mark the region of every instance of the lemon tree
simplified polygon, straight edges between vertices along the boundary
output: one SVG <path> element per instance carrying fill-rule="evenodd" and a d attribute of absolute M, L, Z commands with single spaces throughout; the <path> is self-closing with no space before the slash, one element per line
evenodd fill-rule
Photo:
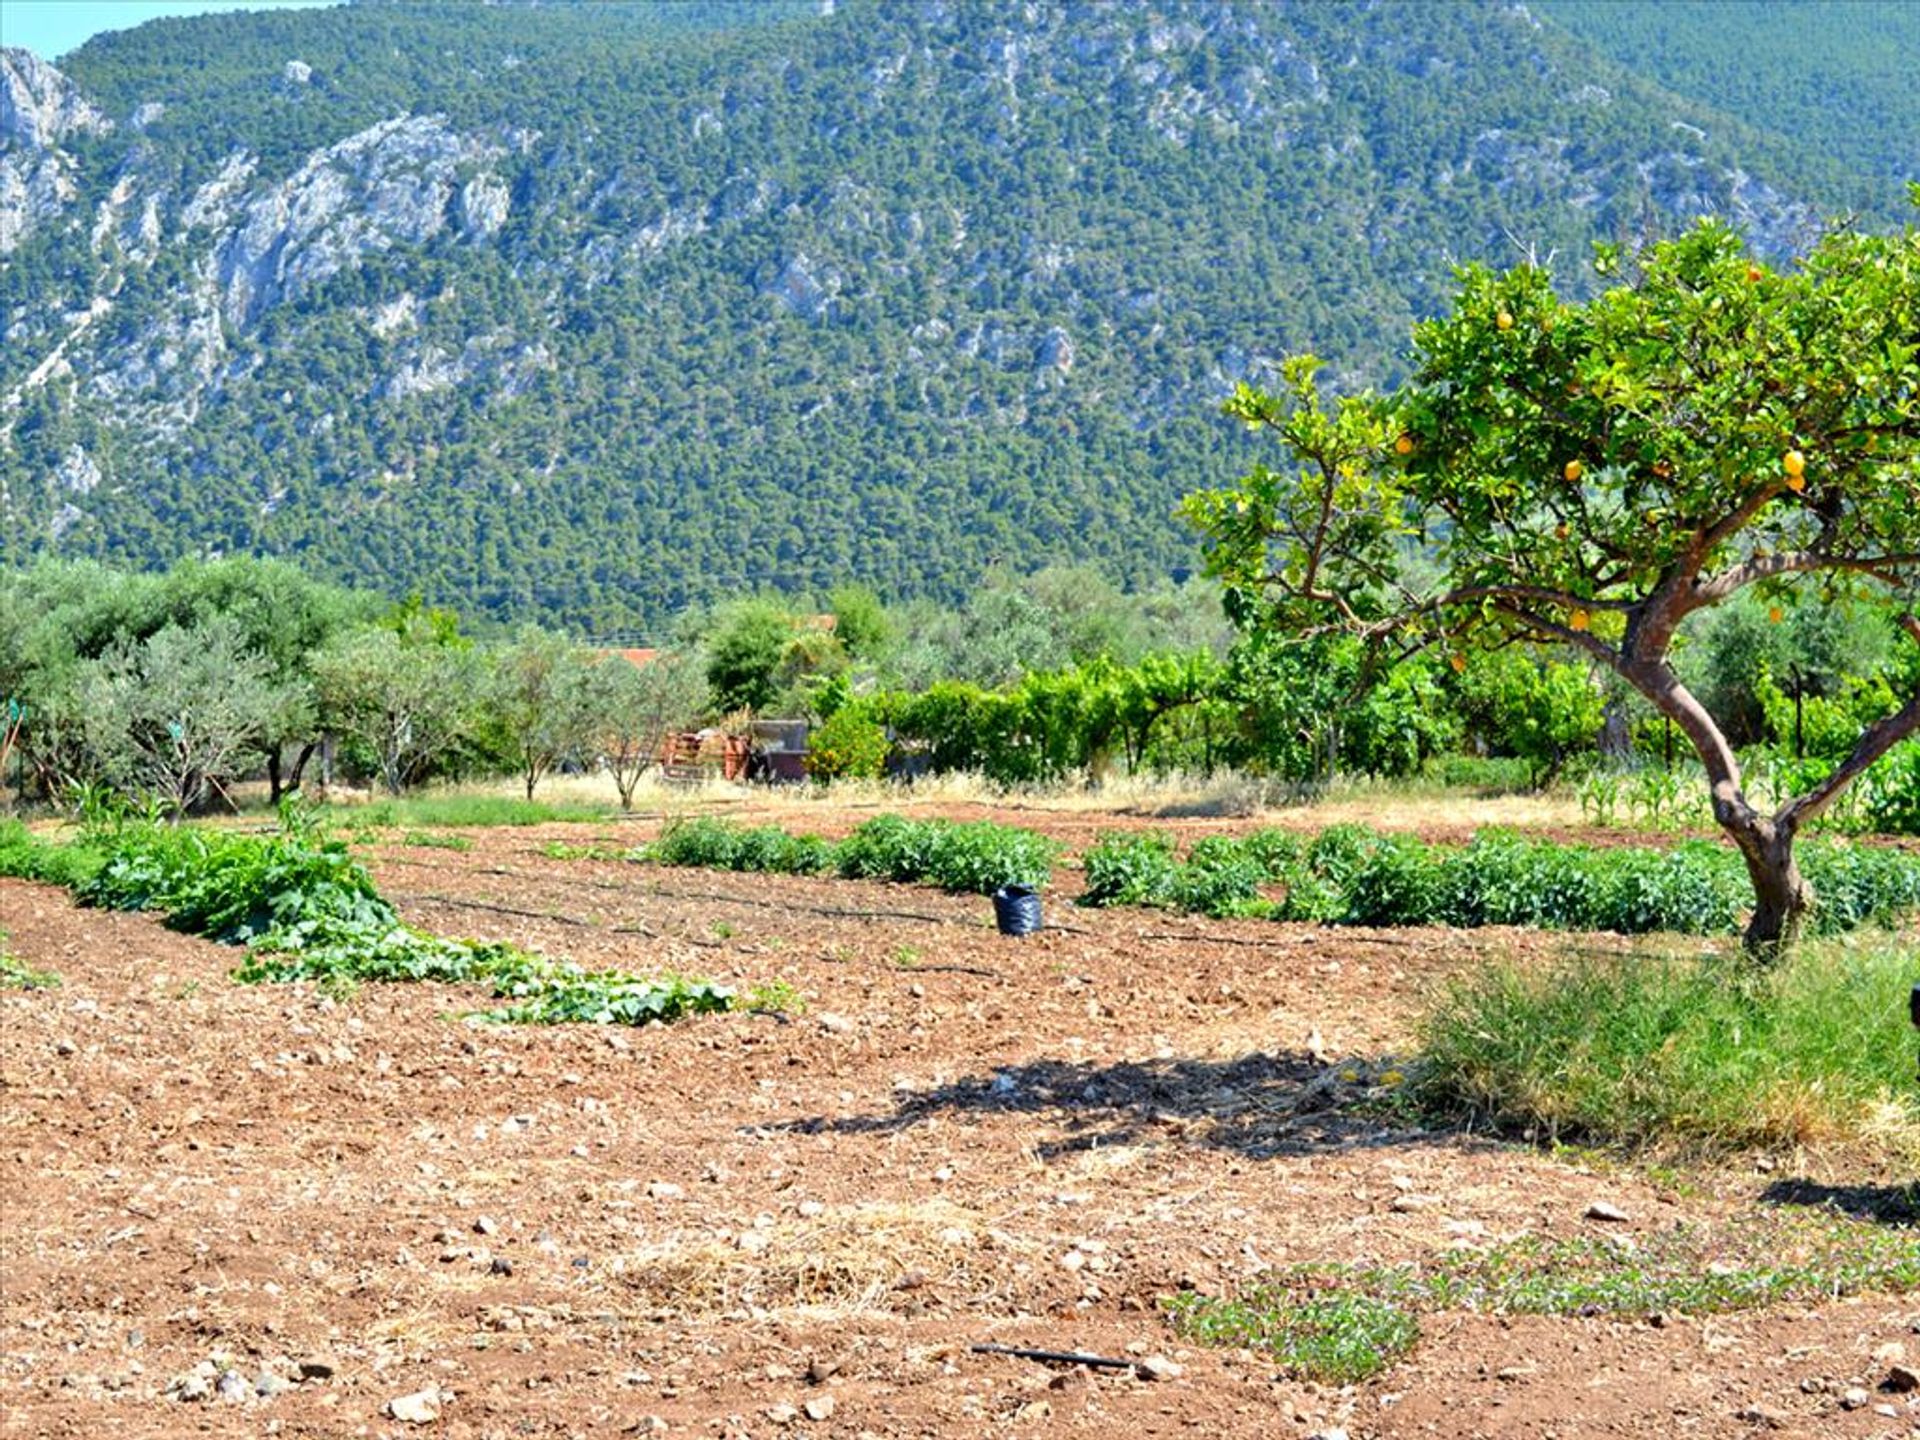
<path fill-rule="evenodd" d="M 1814 896 L 1794 861 L 1795 836 L 1879 758 L 1920 731 L 1920 693 L 1901 695 L 1822 780 L 1768 809 L 1754 803 L 1722 725 L 1674 671 L 1673 646 L 1686 619 L 1752 588 L 1779 604 L 1886 605 L 1917 644 L 1920 637 L 1920 232 L 1873 236 L 1835 228 L 1788 269 L 1755 262 L 1728 226 L 1705 222 L 1628 260 L 1603 248 L 1597 261 L 1612 285 L 1584 303 L 1562 300 L 1544 268 L 1462 269 L 1452 313 L 1416 327 L 1410 377 L 1390 394 L 1323 396 L 1312 355 L 1289 360 L 1277 393 L 1239 387 L 1228 413 L 1279 438 L 1290 460 L 1183 501 L 1241 624 L 1300 642 L 1336 631 L 1361 638 L 1376 668 L 1436 646 L 1459 668 L 1477 651 L 1520 640 L 1571 645 L 1623 679 L 1682 731 L 1706 767 L 1715 818 L 1743 855 L 1756 898 L 1745 942 L 1763 956 L 1795 942 Z"/>

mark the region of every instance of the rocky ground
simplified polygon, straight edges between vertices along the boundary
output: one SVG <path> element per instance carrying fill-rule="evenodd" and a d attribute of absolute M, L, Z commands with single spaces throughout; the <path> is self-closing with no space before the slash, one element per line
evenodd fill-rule
<path fill-rule="evenodd" d="M 1059 927 L 1025 941 L 999 938 L 980 899 L 830 880 L 726 875 L 547 857 L 546 841 L 590 837 L 569 829 L 473 832 L 465 852 L 388 843 L 372 852 L 379 882 L 413 922 L 605 964 L 794 986 L 806 1008 L 786 1015 L 738 1013 L 641 1030 L 473 1027 L 458 1017 L 485 997 L 437 986 L 367 988 L 348 995 L 231 983 L 235 951 L 172 934 L 147 917 L 77 911 L 60 891 L 0 880 L 0 922 L 14 956 L 62 976 L 58 989 L 0 994 L 0 1433 L 9 1436 L 1069 1436 L 1909 1436 L 1920 1432 L 1920 1397 L 1891 1387 L 1920 1354 L 1920 1296 L 1871 1296 L 1708 1317 L 1428 1315 L 1409 1359 L 1353 1388 L 1298 1383 L 1253 1352 L 1197 1346 L 1170 1329 L 1158 1301 L 1185 1284 L 1213 1292 L 1300 1260 L 1410 1260 L 1524 1234 L 1643 1242 L 1679 1224 L 1728 1227 L 1782 1199 L 1851 1202 L 1879 1192 L 1806 1156 L 1682 1173 L 1414 1128 L 1350 1096 L 1387 1069 L 1429 984 L 1486 958 L 1624 942 L 1491 932 L 1350 932 L 1049 905 Z M 1123 1364 L 1065 1368 L 972 1348 L 984 1344 L 1091 1353 Z"/>

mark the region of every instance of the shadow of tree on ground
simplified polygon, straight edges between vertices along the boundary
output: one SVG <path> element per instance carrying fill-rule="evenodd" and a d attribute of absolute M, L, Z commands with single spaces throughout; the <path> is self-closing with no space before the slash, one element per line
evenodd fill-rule
<path fill-rule="evenodd" d="M 1004 1067 L 923 1090 L 901 1091 L 891 1113 L 795 1119 L 774 1128 L 796 1133 L 893 1134 L 940 1115 L 1028 1115 L 1051 1121 L 1058 1133 L 1033 1147 L 1042 1159 L 1104 1147 L 1174 1142 L 1215 1146 L 1258 1160 L 1347 1148 L 1383 1148 L 1463 1139 L 1460 1131 L 1427 1129 L 1398 1098 L 1401 1072 L 1391 1057 L 1324 1063 L 1302 1052 L 1282 1052 L 1215 1061 L 1186 1057 L 1105 1063 L 1045 1059 Z"/>
<path fill-rule="evenodd" d="M 1774 1181 L 1762 1192 L 1761 1201 L 1771 1204 L 1824 1208 L 1856 1218 L 1894 1226 L 1920 1226 L 1920 1180 L 1891 1185 L 1829 1185 L 1798 1178 Z"/>

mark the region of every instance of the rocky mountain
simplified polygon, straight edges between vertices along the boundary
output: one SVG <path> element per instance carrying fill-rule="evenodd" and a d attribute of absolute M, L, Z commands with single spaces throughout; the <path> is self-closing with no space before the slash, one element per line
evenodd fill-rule
<path fill-rule="evenodd" d="M 762 585 L 805 591 L 855 577 L 895 593 L 954 594 L 991 565 L 1089 559 L 1132 581 L 1192 564 L 1193 546 L 1168 516 L 1181 492 L 1243 466 L 1252 451 L 1216 413 L 1224 391 L 1295 347 L 1319 349 L 1344 385 L 1391 382 L 1410 320 L 1442 305 L 1455 261 L 1545 259 L 1577 290 L 1588 245 L 1731 214 L 1763 253 L 1786 257 L 1859 188 L 1820 152 L 1663 90 L 1524 5 L 847 2 L 803 6 L 357 6 L 164 22 L 97 39 L 54 68 L 22 50 L 0 58 L 0 558 L 53 551 L 149 560 L 236 549 L 290 555 L 334 576 L 505 615 L 538 614 L 589 628 L 645 624 L 688 602 Z"/>

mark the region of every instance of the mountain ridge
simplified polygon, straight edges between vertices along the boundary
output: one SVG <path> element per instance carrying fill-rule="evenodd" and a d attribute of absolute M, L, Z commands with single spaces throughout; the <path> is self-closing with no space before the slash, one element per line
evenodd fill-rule
<path fill-rule="evenodd" d="M 1628 76 L 1521 7 L 955 6 L 785 10 L 755 27 L 713 27 L 725 10 L 587 9 L 437 11 L 376 4 L 127 32 L 82 46 L 58 83 L 8 53 L 0 79 L 0 558 L 51 551 L 162 561 L 187 553 L 252 550 L 495 614 L 536 614 L 587 628 L 650 623 L 674 608 L 742 589 L 820 590 L 842 578 L 950 598 L 989 565 L 1085 559 L 1135 581 L 1192 564 L 1192 545 L 1168 516 L 1180 492 L 1240 469 L 1255 452 L 1216 412 L 1223 392 L 1293 348 L 1319 348 L 1346 386 L 1391 381 L 1408 323 L 1444 303 L 1452 260 L 1547 256 L 1577 290 L 1585 245 L 1718 211 L 1743 217 L 1762 252 L 1785 257 L 1819 226 L 1818 164 Z"/>

